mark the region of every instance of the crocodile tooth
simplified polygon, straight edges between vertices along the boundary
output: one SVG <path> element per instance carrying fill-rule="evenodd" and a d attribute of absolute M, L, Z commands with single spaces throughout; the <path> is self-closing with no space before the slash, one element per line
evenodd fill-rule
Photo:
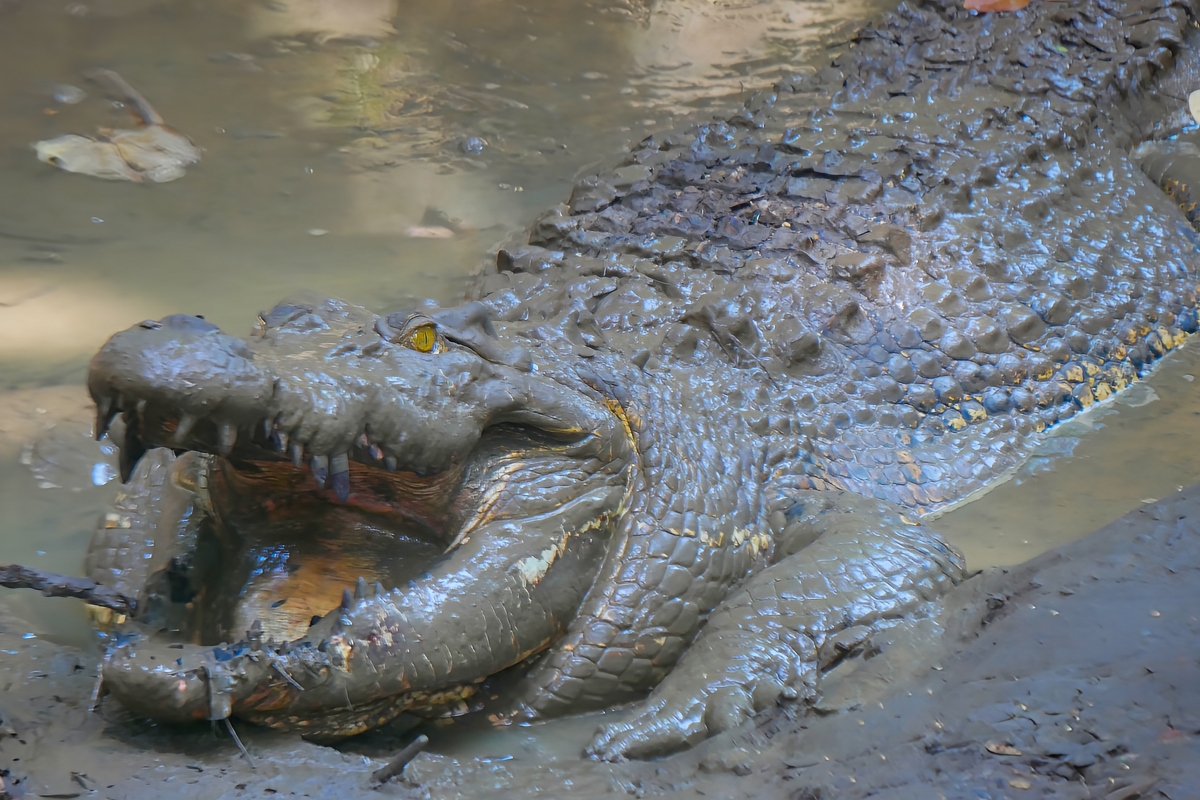
<path fill-rule="evenodd" d="M 298 441 L 291 444 L 290 450 L 293 466 L 298 469 L 302 467 L 304 450 L 303 446 Z"/>
<path fill-rule="evenodd" d="M 263 437 L 269 440 L 275 428 L 275 423 L 271 418 L 267 417 L 262 420 Z"/>
<path fill-rule="evenodd" d="M 329 459 L 325 456 L 314 455 L 310 462 L 310 469 L 319 489 L 324 489 L 329 472 Z"/>
<path fill-rule="evenodd" d="M 277 451 L 282 453 L 288 451 L 289 436 L 286 432 L 279 430 L 274 430 L 271 435 L 270 440 Z"/>
<path fill-rule="evenodd" d="M 369 453 L 372 459 L 376 461 L 383 460 L 384 456 L 382 449 L 378 445 L 372 444 L 369 449 Z"/>
<path fill-rule="evenodd" d="M 253 650 L 261 650 L 263 645 L 262 636 L 263 638 L 263 626 L 261 620 L 256 617 L 246 634 L 247 641 Z"/>
<path fill-rule="evenodd" d="M 119 464 L 122 482 L 128 482 L 139 460 L 146 453 L 146 447 L 140 436 L 140 421 L 131 411 L 123 411 L 122 416 L 125 423 L 125 429 L 124 440 L 120 445 Z"/>
<path fill-rule="evenodd" d="M 237 427 L 229 423 L 221 423 L 218 428 L 217 445 L 218 452 L 223 456 L 229 455 L 236 443 L 237 437 Z"/>
<path fill-rule="evenodd" d="M 147 405 L 147 401 L 144 399 L 137 401 L 136 408 L 137 414 L 139 418 L 144 418 Z"/>
<path fill-rule="evenodd" d="M 112 396 L 103 396 L 96 401 L 97 410 L 94 434 L 96 440 L 100 440 L 106 434 L 113 419 L 120 410 L 115 407 Z"/>
<path fill-rule="evenodd" d="M 342 594 L 340 608 L 347 611 L 353 607 L 353 596 L 351 592 L 348 588 L 344 588 Z"/>
<path fill-rule="evenodd" d="M 350 494 L 350 481 L 348 472 L 341 472 L 339 473 L 333 473 L 331 477 L 331 487 L 340 502 L 347 502 Z"/>
<path fill-rule="evenodd" d="M 373 587 L 374 596 L 378 597 L 385 593 L 384 587 L 380 583 L 376 582 Z"/>
<path fill-rule="evenodd" d="M 339 501 L 344 502 L 348 500 L 350 489 L 349 460 L 347 454 L 342 453 L 333 456 L 329 461 L 331 487 Z"/>
<path fill-rule="evenodd" d="M 354 598 L 356 600 L 364 600 L 367 596 L 367 584 L 364 578 L 360 576 L 357 580 L 355 589 Z"/>
<path fill-rule="evenodd" d="M 184 413 L 180 417 L 177 423 L 175 431 L 172 437 L 172 441 L 177 445 L 182 446 L 193 428 L 197 420 L 194 416 Z"/>
<path fill-rule="evenodd" d="M 357 443 L 361 448 L 366 449 L 370 447 L 371 443 L 368 436 L 365 432 L 359 436 L 357 440 Z"/>
<path fill-rule="evenodd" d="M 398 467 L 398 463 L 396 457 L 388 456 L 384 459 L 387 470 L 395 472 Z"/>

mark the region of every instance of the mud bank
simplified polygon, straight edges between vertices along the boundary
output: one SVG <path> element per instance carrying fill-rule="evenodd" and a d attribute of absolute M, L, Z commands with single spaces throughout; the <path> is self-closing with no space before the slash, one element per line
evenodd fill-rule
<path fill-rule="evenodd" d="M 23 636 L 26 629 L 16 618 L 0 621 L 1 761 L 11 796 L 150 798 L 169 792 L 180 798 L 387 796 L 411 797 L 564 796 L 855 798 L 1190 798 L 1200 786 L 1200 672 L 1195 644 L 1200 627 L 1200 483 L 1156 504 L 1149 505 L 1081 540 L 1011 569 L 986 570 L 950 594 L 944 614 L 865 648 L 870 657 L 853 659 L 829 677 L 819 712 L 803 714 L 797 706 L 782 706 L 687 753 L 652 763 L 535 762 L 498 753 L 491 759 L 458 760 L 424 753 L 409 766 L 404 779 L 373 791 L 368 776 L 385 761 L 246 728 L 241 731 L 257 767 L 251 770 L 224 734 L 164 729 L 132 719 L 111 701 L 88 713 L 96 666 L 81 652 Z M 853 678 L 853 699 L 838 699 Z"/>

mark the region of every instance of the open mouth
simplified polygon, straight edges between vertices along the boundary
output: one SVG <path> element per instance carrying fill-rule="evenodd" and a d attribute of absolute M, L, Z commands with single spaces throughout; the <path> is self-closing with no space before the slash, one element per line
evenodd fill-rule
<path fill-rule="evenodd" d="M 284 462 L 231 460 L 219 457 L 210 460 L 207 486 L 212 513 L 202 526 L 191 568 L 173 574 L 177 599 L 186 601 L 192 616 L 186 626 L 195 642 L 205 644 L 235 640 L 257 624 L 267 637 L 282 641 L 300 638 L 314 621 L 340 605 L 343 590 L 355 590 L 360 581 L 389 591 L 419 577 L 447 550 L 444 500 L 455 489 L 445 475 L 407 481 L 403 475 L 390 480 L 379 471 L 354 463 L 348 470 L 356 491 L 344 500 L 319 484 L 307 469 L 297 469 Z M 440 496 L 425 504 L 415 498 L 440 489 Z"/>
<path fill-rule="evenodd" d="M 550 469 L 556 454 L 578 442 L 516 425 L 500 425 L 486 430 L 465 459 L 438 470 L 403 469 L 364 433 L 347 454 L 325 458 L 308 454 L 268 424 L 241 433 L 233 443 L 211 420 L 192 423 L 181 438 L 178 416 L 142 404 L 123 413 L 122 453 L 138 454 L 161 445 L 194 456 L 172 479 L 196 496 L 194 515 L 185 522 L 194 530 L 194 546 L 173 557 L 149 598 L 151 613 L 184 640 L 204 646 L 239 640 L 252 628 L 279 642 L 302 638 L 314 622 L 342 606 L 345 594 L 380 593 L 403 587 L 430 573 L 469 531 L 490 520 L 489 492 L 493 505 L 518 459 L 522 468 L 539 459 Z"/>
<path fill-rule="evenodd" d="M 461 713 L 463 702 L 485 678 L 535 656 L 564 634 L 598 571 L 630 493 L 638 456 L 632 425 L 608 384 L 596 377 L 538 372 L 525 348 L 504 345 L 477 304 L 433 313 L 378 316 L 338 301 L 282 305 L 263 315 L 247 340 L 229 336 L 200 318 L 180 315 L 145 322 L 113 336 L 92 361 L 88 379 L 102 434 L 120 414 L 121 469 L 126 483 L 125 532 L 100 530 L 89 554 L 89 571 L 129 586 L 138 596 L 138 614 L 120 630 L 105 655 L 104 683 L 127 708 L 167 722 L 238 717 L 328 740 L 380 726 L 399 714 Z"/>

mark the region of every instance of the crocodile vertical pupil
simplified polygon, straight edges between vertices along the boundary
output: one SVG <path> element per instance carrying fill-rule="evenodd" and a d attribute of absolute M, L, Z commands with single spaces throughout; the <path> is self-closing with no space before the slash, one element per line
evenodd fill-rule
<path fill-rule="evenodd" d="M 433 325 L 424 325 L 415 329 L 411 336 L 411 344 L 414 349 L 420 352 L 427 353 L 433 350 L 436 339 L 435 331 Z"/>

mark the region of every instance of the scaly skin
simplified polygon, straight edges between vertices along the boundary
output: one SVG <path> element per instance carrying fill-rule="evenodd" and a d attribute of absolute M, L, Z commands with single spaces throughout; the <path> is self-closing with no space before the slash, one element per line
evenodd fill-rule
<path fill-rule="evenodd" d="M 124 409 L 127 453 L 156 444 L 227 454 L 234 465 L 263 461 L 262 422 L 276 443 L 300 444 L 321 483 L 336 456 L 396 458 L 400 474 L 466 475 L 442 526 L 448 556 L 406 589 L 357 592 L 295 642 L 171 650 L 138 637 L 110 649 L 104 680 L 124 703 L 158 718 L 220 718 L 231 714 L 324 737 L 352 734 L 408 712 L 451 712 L 487 676 L 533 656 L 513 716 L 528 719 L 652 695 L 629 722 L 602 727 L 588 752 L 607 759 L 663 753 L 728 728 L 777 699 L 812 697 L 821 671 L 880 625 L 929 611 L 941 591 L 963 578 L 962 559 L 917 521 L 919 516 L 969 496 L 1021 463 L 1047 427 L 1123 389 L 1196 330 L 1197 238 L 1178 211 L 1128 157 L 1190 77 L 1163 75 L 1189 21 L 1187 4 L 1041 2 L 1018 14 L 971 15 L 948 2 L 902 7 L 816 75 L 786 81 L 730 120 L 643 142 L 610 178 L 590 179 L 532 229 L 530 246 L 502 252 L 475 305 L 437 319 L 442 349 L 420 354 L 402 332 L 407 315 L 383 318 L 328 300 L 278 307 L 245 343 L 180 316 L 116 335 L 95 359 L 89 383 L 103 414 Z M 477 448 L 503 421 L 541 431 L 505 465 Z M 328 502 L 355 502 L 358 468 L 329 474 Z M 121 558 L 92 557 L 120 573 Z M 146 608 L 165 603 L 147 589 Z M 151 514 L 131 523 L 147 532 Z"/>

